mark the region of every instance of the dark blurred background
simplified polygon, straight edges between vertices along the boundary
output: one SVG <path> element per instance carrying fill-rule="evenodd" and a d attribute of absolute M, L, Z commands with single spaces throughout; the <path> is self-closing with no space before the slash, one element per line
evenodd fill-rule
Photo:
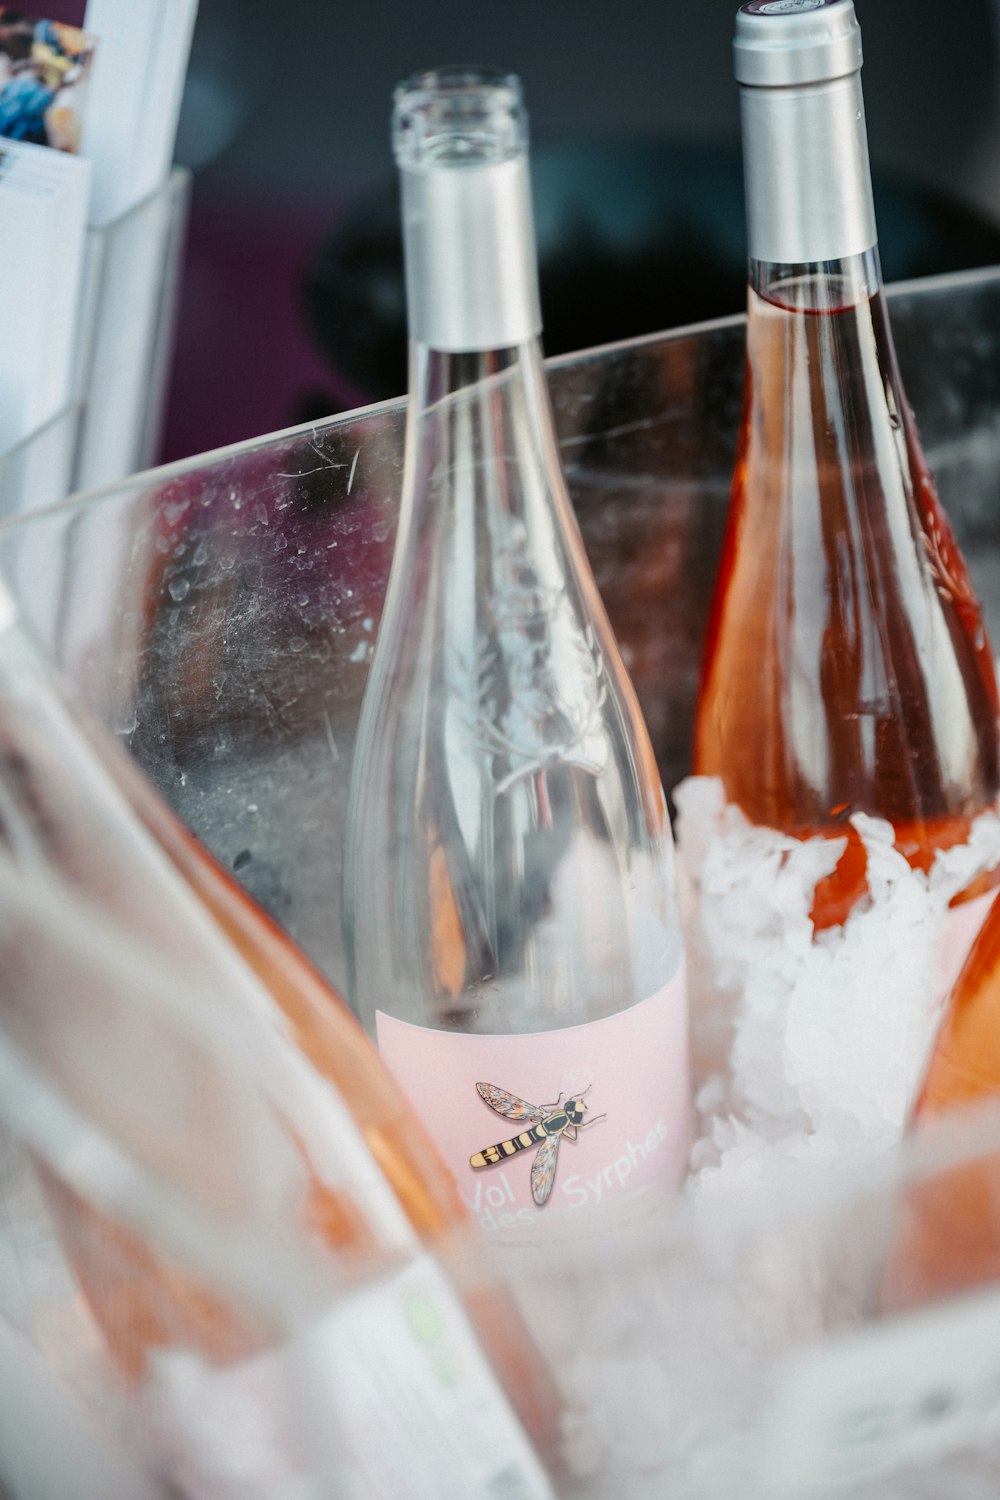
<path fill-rule="evenodd" d="M 176 153 L 196 174 L 163 458 L 172 459 L 391 395 L 404 388 L 404 318 L 394 172 L 387 135 L 393 85 L 412 71 L 455 61 L 501 66 L 523 76 L 531 119 L 546 347 L 549 354 L 741 310 L 743 300 L 743 213 L 737 101 L 730 50 L 735 0 L 620 0 L 602 7 L 569 0 L 491 5 L 445 0 L 418 5 L 290 0 L 201 0 Z M 1000 262 L 1000 0 L 856 0 L 865 43 L 865 92 L 884 272 L 891 279 Z M 69 20 L 82 18 L 78 0 L 38 0 L 33 8 Z"/>

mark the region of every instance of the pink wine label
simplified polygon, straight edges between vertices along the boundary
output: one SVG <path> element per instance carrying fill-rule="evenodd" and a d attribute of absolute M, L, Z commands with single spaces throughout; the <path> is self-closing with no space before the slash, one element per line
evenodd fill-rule
<path fill-rule="evenodd" d="M 435 1140 L 471 1212 L 493 1240 L 528 1245 L 586 1227 L 587 1215 L 640 1211 L 674 1189 L 684 1174 L 694 1134 L 689 1072 L 686 987 L 683 963 L 671 981 L 653 996 L 620 1013 L 592 1023 L 541 1033 L 509 1035 L 457 1034 L 409 1024 L 378 1012 L 377 1033 L 381 1054 Z"/>
<path fill-rule="evenodd" d="M 960 903 L 947 911 L 940 939 L 938 962 L 938 990 L 941 1001 L 947 1000 L 997 893 L 992 890 L 982 896 Z"/>

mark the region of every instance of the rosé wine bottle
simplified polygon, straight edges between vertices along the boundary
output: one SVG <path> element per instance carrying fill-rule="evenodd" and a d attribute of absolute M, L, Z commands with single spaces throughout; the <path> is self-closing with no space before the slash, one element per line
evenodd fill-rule
<path fill-rule="evenodd" d="M 442 1160 L 350 1009 L 295 945 L 179 822 L 122 749 L 59 681 L 19 621 L 15 604 L 0 582 L 0 844 L 24 870 L 50 870 L 216 1002 L 237 1026 L 269 1025 L 287 1041 L 300 1075 L 297 1087 L 318 1111 L 320 1136 L 331 1131 L 343 1165 L 353 1162 L 358 1182 L 342 1190 L 318 1169 L 308 1173 L 304 1201 L 309 1230 L 337 1255 L 363 1261 L 380 1258 L 387 1248 L 372 1227 L 380 1214 L 406 1246 L 424 1245 L 441 1261 L 503 1386 L 541 1451 L 551 1452 L 557 1441 L 559 1405 L 551 1372 L 504 1287 L 479 1253 L 479 1236 Z M 132 1378 L 143 1372 L 164 1328 L 187 1329 L 194 1338 L 205 1314 L 207 1333 L 214 1326 L 212 1309 L 183 1277 L 158 1276 L 145 1266 L 145 1249 L 51 1179 L 50 1198 L 59 1207 L 65 1245 L 116 1363 Z M 292 1088 L 285 1093 L 289 1130 L 303 1140 Z M 358 1213 L 358 1200 L 368 1194 L 379 1214 Z"/>
<path fill-rule="evenodd" d="M 979 932 L 953 990 L 929 1062 L 916 1107 L 917 1118 L 1000 1095 L 1000 905 L 995 899 Z"/>
<path fill-rule="evenodd" d="M 894 1234 L 880 1290 L 882 1311 L 898 1311 L 995 1283 L 1000 1277 L 1000 1154 L 995 1147 L 945 1166 L 908 1186 L 894 1224 Z M 966 1109 L 1000 1098 L 1000 902 L 995 898 L 950 995 L 915 1105 L 912 1124 L 917 1129 L 945 1112 Z M 996 1127 L 984 1117 L 968 1130 L 980 1136 L 984 1123 L 996 1139 Z"/>
<path fill-rule="evenodd" d="M 433 1135 L 474 1215 L 497 1242 L 523 1245 L 647 1213 L 668 1202 L 685 1168 L 692 1126 L 682 937 L 670 829 L 650 742 L 593 580 L 563 478 L 543 370 L 524 111 L 516 77 L 459 69 L 419 75 L 396 91 L 395 149 L 401 171 L 411 349 L 410 395 L 400 528 L 354 758 L 345 859 L 345 926 L 354 1002 L 400 1084 Z"/>
<path fill-rule="evenodd" d="M 61 1242 L 66 1261 L 44 1251 L 50 1285 L 31 1288 L 39 1331 L 77 1288 L 93 1315 L 82 1353 L 63 1358 L 62 1332 L 53 1343 L 60 1378 L 89 1387 L 96 1402 L 117 1402 L 144 1452 L 183 1500 L 229 1500 L 249 1496 L 328 1496 L 343 1500 L 432 1495 L 454 1500 L 553 1500 L 553 1491 L 444 1269 L 417 1241 L 348 1112 L 303 1063 L 294 1038 L 264 1004 L 240 1006 L 148 943 L 142 942 L 44 862 L 18 863 L 0 846 L 0 1121 L 7 1167 L 13 1141 L 25 1191 L 39 1203 L 33 1226 Z M 115 1362 L 98 1363 L 101 1337 Z M 41 1192 L 35 1195 L 27 1168 L 33 1163 Z M 81 1493 L 57 1484 L 46 1493 Z"/>
<path fill-rule="evenodd" d="M 819 929 L 842 922 L 866 890 L 865 852 L 848 819 L 859 811 L 891 821 L 898 848 L 915 868 L 928 870 L 936 853 L 966 839 L 973 819 L 993 804 L 998 792 L 997 690 L 992 653 L 965 564 L 934 489 L 898 370 L 880 277 L 860 78 L 861 42 L 852 0 L 753 0 L 738 12 L 735 53 L 742 100 L 750 259 L 745 402 L 728 525 L 709 626 L 695 736 L 695 772 L 721 778 L 726 795 L 753 822 L 796 836 L 848 837 L 848 848 L 834 872 L 817 889 L 813 915 Z M 957 923 L 975 928 L 985 911 L 958 908 Z"/>

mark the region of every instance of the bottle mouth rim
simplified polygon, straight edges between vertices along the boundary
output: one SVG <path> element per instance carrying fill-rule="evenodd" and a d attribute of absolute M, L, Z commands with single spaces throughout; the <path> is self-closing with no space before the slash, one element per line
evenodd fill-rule
<path fill-rule="evenodd" d="M 473 96 L 496 90 L 507 91 L 512 100 L 521 101 L 521 84 L 517 75 L 506 70 L 469 64 L 452 64 L 415 72 L 399 83 L 394 92 L 394 98 L 398 102 L 412 95 L 415 100 L 424 97 L 443 97 Z"/>
<path fill-rule="evenodd" d="M 394 93 L 392 131 L 394 152 L 400 167 L 415 169 L 436 167 L 467 168 L 499 164 L 524 154 L 527 144 L 527 119 L 519 76 L 503 70 L 466 65 L 452 65 L 418 72 L 398 85 Z"/>
<path fill-rule="evenodd" d="M 845 0 L 747 0 L 740 7 L 740 13 L 749 16 L 767 16 L 774 15 L 786 18 L 810 14 L 814 19 L 816 12 L 830 9 L 837 5 L 844 5 Z"/>

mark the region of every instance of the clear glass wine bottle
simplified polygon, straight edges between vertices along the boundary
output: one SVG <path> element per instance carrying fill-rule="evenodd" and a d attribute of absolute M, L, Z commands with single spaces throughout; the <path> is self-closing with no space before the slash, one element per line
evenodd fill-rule
<path fill-rule="evenodd" d="M 501 1239 L 534 1238 L 545 1223 L 630 1198 L 665 1196 L 682 1172 L 691 1133 L 682 945 L 669 822 L 647 732 L 594 583 L 564 483 L 544 377 L 523 106 L 515 77 L 457 70 L 419 76 L 396 91 L 395 148 L 401 171 L 411 345 L 409 406 L 401 515 L 390 580 L 355 749 L 345 856 L 345 926 L 353 999 L 395 1074 L 433 1133 L 483 1227 Z"/>
<path fill-rule="evenodd" d="M 695 735 L 695 771 L 721 777 L 727 797 L 755 822 L 798 836 L 848 837 L 847 853 L 816 893 L 813 915 L 818 928 L 842 922 L 866 890 L 865 851 L 847 819 L 861 811 L 893 822 L 897 847 L 915 868 L 928 869 L 937 851 L 966 840 L 973 819 L 994 803 L 998 791 L 997 688 L 992 654 L 970 577 L 934 487 L 899 375 L 880 277 L 860 82 L 861 46 L 852 0 L 754 0 L 738 12 L 736 54 L 743 110 L 750 260 L 745 403 L 728 525 L 708 633 Z"/>

